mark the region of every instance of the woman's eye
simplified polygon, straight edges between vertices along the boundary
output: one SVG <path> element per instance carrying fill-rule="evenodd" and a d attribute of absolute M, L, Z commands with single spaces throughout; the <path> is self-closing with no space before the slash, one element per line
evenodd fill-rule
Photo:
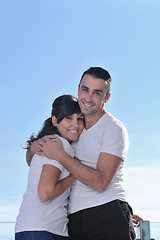
<path fill-rule="evenodd" d="M 78 119 L 79 121 L 83 121 L 83 117 L 79 117 Z"/>
<path fill-rule="evenodd" d="M 72 119 L 70 116 L 65 118 L 69 120 Z"/>

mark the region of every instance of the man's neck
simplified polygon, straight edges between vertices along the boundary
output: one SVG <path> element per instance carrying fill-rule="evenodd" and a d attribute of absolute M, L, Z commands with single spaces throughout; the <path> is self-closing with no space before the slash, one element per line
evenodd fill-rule
<path fill-rule="evenodd" d="M 105 109 L 104 109 L 100 112 L 89 115 L 85 115 L 85 129 L 87 130 L 97 123 L 100 118 L 106 113 Z"/>

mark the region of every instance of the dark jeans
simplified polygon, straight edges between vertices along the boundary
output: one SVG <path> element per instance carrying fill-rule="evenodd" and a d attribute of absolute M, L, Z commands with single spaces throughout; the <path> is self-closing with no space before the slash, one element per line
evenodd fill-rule
<path fill-rule="evenodd" d="M 82 210 L 75 213 L 69 215 L 69 232 L 70 240 L 135 240 L 135 234 L 131 216 L 132 210 L 128 204 L 128 203 L 117 200 L 98 206 Z"/>
<path fill-rule="evenodd" d="M 46 231 L 23 231 L 25 232 L 20 232 L 15 234 L 15 240 L 67 240 L 70 238 L 66 237 L 60 236 L 50 233 Z"/>

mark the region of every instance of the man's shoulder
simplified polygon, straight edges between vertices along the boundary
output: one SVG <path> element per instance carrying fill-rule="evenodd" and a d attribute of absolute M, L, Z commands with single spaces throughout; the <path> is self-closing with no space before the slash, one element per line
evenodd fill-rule
<path fill-rule="evenodd" d="M 107 112 L 106 112 L 104 116 L 102 117 L 101 121 L 101 125 L 107 127 L 107 126 L 110 127 L 114 127 L 121 128 L 123 125 L 123 123 L 118 119 L 111 114 Z"/>
<path fill-rule="evenodd" d="M 113 135 L 119 137 L 122 135 L 126 135 L 127 137 L 128 133 L 127 128 L 125 126 L 122 122 L 111 114 L 107 112 L 104 116 L 104 120 L 102 121 L 101 128 L 102 133 L 106 135 L 107 134 L 108 136 L 112 136 Z"/>
<path fill-rule="evenodd" d="M 106 112 L 105 116 L 104 114 L 105 118 L 104 120 L 107 124 L 107 122 L 112 124 L 113 125 L 114 125 L 121 128 L 125 127 L 126 128 L 124 124 L 122 123 L 123 122 L 108 112 Z"/>

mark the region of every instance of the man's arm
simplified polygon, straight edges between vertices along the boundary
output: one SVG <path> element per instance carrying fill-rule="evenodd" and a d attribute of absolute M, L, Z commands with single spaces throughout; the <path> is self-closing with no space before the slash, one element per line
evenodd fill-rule
<path fill-rule="evenodd" d="M 99 192 L 103 192 L 110 183 L 114 177 L 116 173 L 121 161 L 122 161 L 121 158 L 111 154 L 101 152 L 99 157 L 98 160 L 97 167 L 98 168 L 94 169 L 83 164 L 79 161 L 74 158 L 71 157 L 63 150 L 61 142 L 58 138 L 56 141 L 51 141 L 49 137 L 45 137 L 45 139 L 43 140 L 38 140 L 41 146 L 41 152 L 37 154 L 43 155 L 49 158 L 58 160 L 74 177 L 86 185 L 94 189 Z"/>
<path fill-rule="evenodd" d="M 119 157 L 110 154 L 104 153 L 100 153 L 100 155 L 98 159 L 97 167 L 98 168 L 94 169 L 83 164 L 70 156 L 64 152 L 59 152 L 59 156 L 57 159 L 66 169 L 80 181 L 86 185 L 94 189 L 99 192 L 103 192 L 110 183 L 115 175 L 120 164 L 121 160 Z"/>

